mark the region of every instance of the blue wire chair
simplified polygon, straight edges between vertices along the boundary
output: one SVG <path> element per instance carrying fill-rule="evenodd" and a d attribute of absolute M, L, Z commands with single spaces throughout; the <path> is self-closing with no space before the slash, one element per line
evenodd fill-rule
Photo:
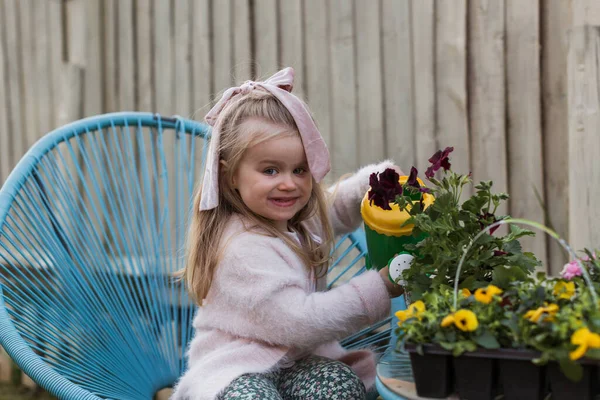
<path fill-rule="evenodd" d="M 194 310 L 182 284 L 172 279 L 172 274 L 183 267 L 182 251 L 194 186 L 203 165 L 209 131 L 205 125 L 180 118 L 167 118 L 148 113 L 114 113 L 89 118 L 69 124 L 46 135 L 25 154 L 0 191 L 0 343 L 23 371 L 42 387 L 62 399 L 151 399 L 158 390 L 172 385 L 185 369 L 184 352 L 193 332 L 191 323 Z M 332 286 L 364 271 L 365 235 L 358 231 L 339 239 L 335 250 L 336 258 L 329 272 Z M 388 319 L 346 339 L 343 343 L 348 348 L 369 346 L 381 352 L 387 347 L 390 332 Z"/>

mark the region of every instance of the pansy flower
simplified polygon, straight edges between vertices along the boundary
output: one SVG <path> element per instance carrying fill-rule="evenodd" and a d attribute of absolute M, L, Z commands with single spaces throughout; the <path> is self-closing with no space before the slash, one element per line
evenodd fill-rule
<path fill-rule="evenodd" d="M 469 310 L 464 310 L 464 309 L 456 312 L 447 316 L 443 319 L 441 323 L 441 327 L 446 327 L 450 326 L 454 324 L 458 328 L 463 331 L 467 332 L 474 331 L 478 328 L 479 323 L 476 314 Z"/>
<path fill-rule="evenodd" d="M 442 168 L 446 171 L 450 169 L 451 165 L 449 161 L 449 154 L 455 149 L 452 147 L 447 147 L 443 151 L 439 150 L 428 160 L 432 165 L 425 171 L 425 176 L 430 179 L 434 176 L 435 172 Z"/>
<path fill-rule="evenodd" d="M 569 353 L 570 360 L 576 360 L 584 356 L 589 348 L 593 348 L 596 349 L 600 348 L 600 335 L 592 332 L 587 328 L 581 328 L 575 331 L 571 337 L 571 343 L 577 346 L 576 350 Z"/>
<path fill-rule="evenodd" d="M 401 326 L 401 324 L 410 318 L 416 318 L 420 320 L 422 317 L 422 315 L 426 308 L 424 302 L 419 300 L 409 305 L 410 306 L 405 310 L 396 311 L 395 316 L 399 319 L 398 325 Z"/>
<path fill-rule="evenodd" d="M 370 204 L 375 203 L 375 205 L 385 210 L 391 210 L 390 203 L 394 201 L 396 197 L 402 194 L 402 187 L 399 182 L 399 175 L 393 168 L 387 168 L 386 170 L 380 173 L 374 173 L 370 175 L 369 181 L 371 188 L 368 193 L 368 197 Z"/>
<path fill-rule="evenodd" d="M 564 299 L 568 300 L 572 298 L 575 293 L 575 283 L 571 281 L 571 282 L 558 281 L 555 285 L 553 289 L 553 294 L 560 299 Z"/>
<path fill-rule="evenodd" d="M 493 297 L 501 294 L 502 290 L 494 285 L 489 285 L 485 288 L 481 288 L 476 290 L 474 294 L 475 300 L 482 303 L 487 304 L 491 303 Z"/>

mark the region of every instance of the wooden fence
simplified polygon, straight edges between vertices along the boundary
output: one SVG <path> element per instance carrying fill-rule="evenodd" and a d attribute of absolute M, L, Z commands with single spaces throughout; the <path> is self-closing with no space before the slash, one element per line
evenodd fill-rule
<path fill-rule="evenodd" d="M 509 205 L 500 212 L 545 222 L 544 208 L 552 226 L 576 248 L 600 245 L 600 213 L 594 203 L 600 196 L 600 141 L 598 133 L 598 30 L 583 25 L 600 25 L 600 2 L 589 0 L 97 0 L 0 0 L 0 184 L 23 154 L 40 136 L 56 127 L 82 117 L 118 110 L 152 111 L 201 119 L 218 93 L 235 82 L 267 76 L 282 66 L 293 66 L 298 74 L 295 92 L 307 100 L 331 149 L 334 178 L 370 162 L 392 157 L 406 171 L 414 164 L 423 171 L 431 154 L 440 147 L 455 146 L 452 164 L 458 172 L 472 171 L 475 180 L 493 179 L 497 190 L 511 193 Z M 560 250 L 541 236 L 525 244 L 556 274 L 566 260 Z"/>

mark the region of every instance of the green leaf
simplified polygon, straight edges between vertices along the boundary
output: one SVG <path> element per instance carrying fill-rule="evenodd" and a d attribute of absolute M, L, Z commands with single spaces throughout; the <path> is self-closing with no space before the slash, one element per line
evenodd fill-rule
<path fill-rule="evenodd" d="M 566 377 L 572 381 L 577 382 L 581 380 L 583 375 L 583 369 L 581 365 L 567 358 L 561 358 L 559 361 L 561 371 L 563 372 Z"/>
<path fill-rule="evenodd" d="M 482 334 L 475 338 L 475 341 L 478 345 L 487 349 L 496 349 L 500 347 L 500 345 L 495 337 L 492 333 L 487 330 L 485 330 Z"/>

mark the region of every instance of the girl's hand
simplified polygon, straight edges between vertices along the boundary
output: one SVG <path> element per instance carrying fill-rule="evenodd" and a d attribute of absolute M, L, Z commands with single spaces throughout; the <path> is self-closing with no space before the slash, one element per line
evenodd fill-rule
<path fill-rule="evenodd" d="M 391 298 L 397 297 L 403 294 L 404 290 L 402 286 L 396 284 L 390 280 L 389 275 L 389 270 L 388 265 L 379 271 L 380 276 L 384 282 L 386 286 L 388 293 Z"/>

